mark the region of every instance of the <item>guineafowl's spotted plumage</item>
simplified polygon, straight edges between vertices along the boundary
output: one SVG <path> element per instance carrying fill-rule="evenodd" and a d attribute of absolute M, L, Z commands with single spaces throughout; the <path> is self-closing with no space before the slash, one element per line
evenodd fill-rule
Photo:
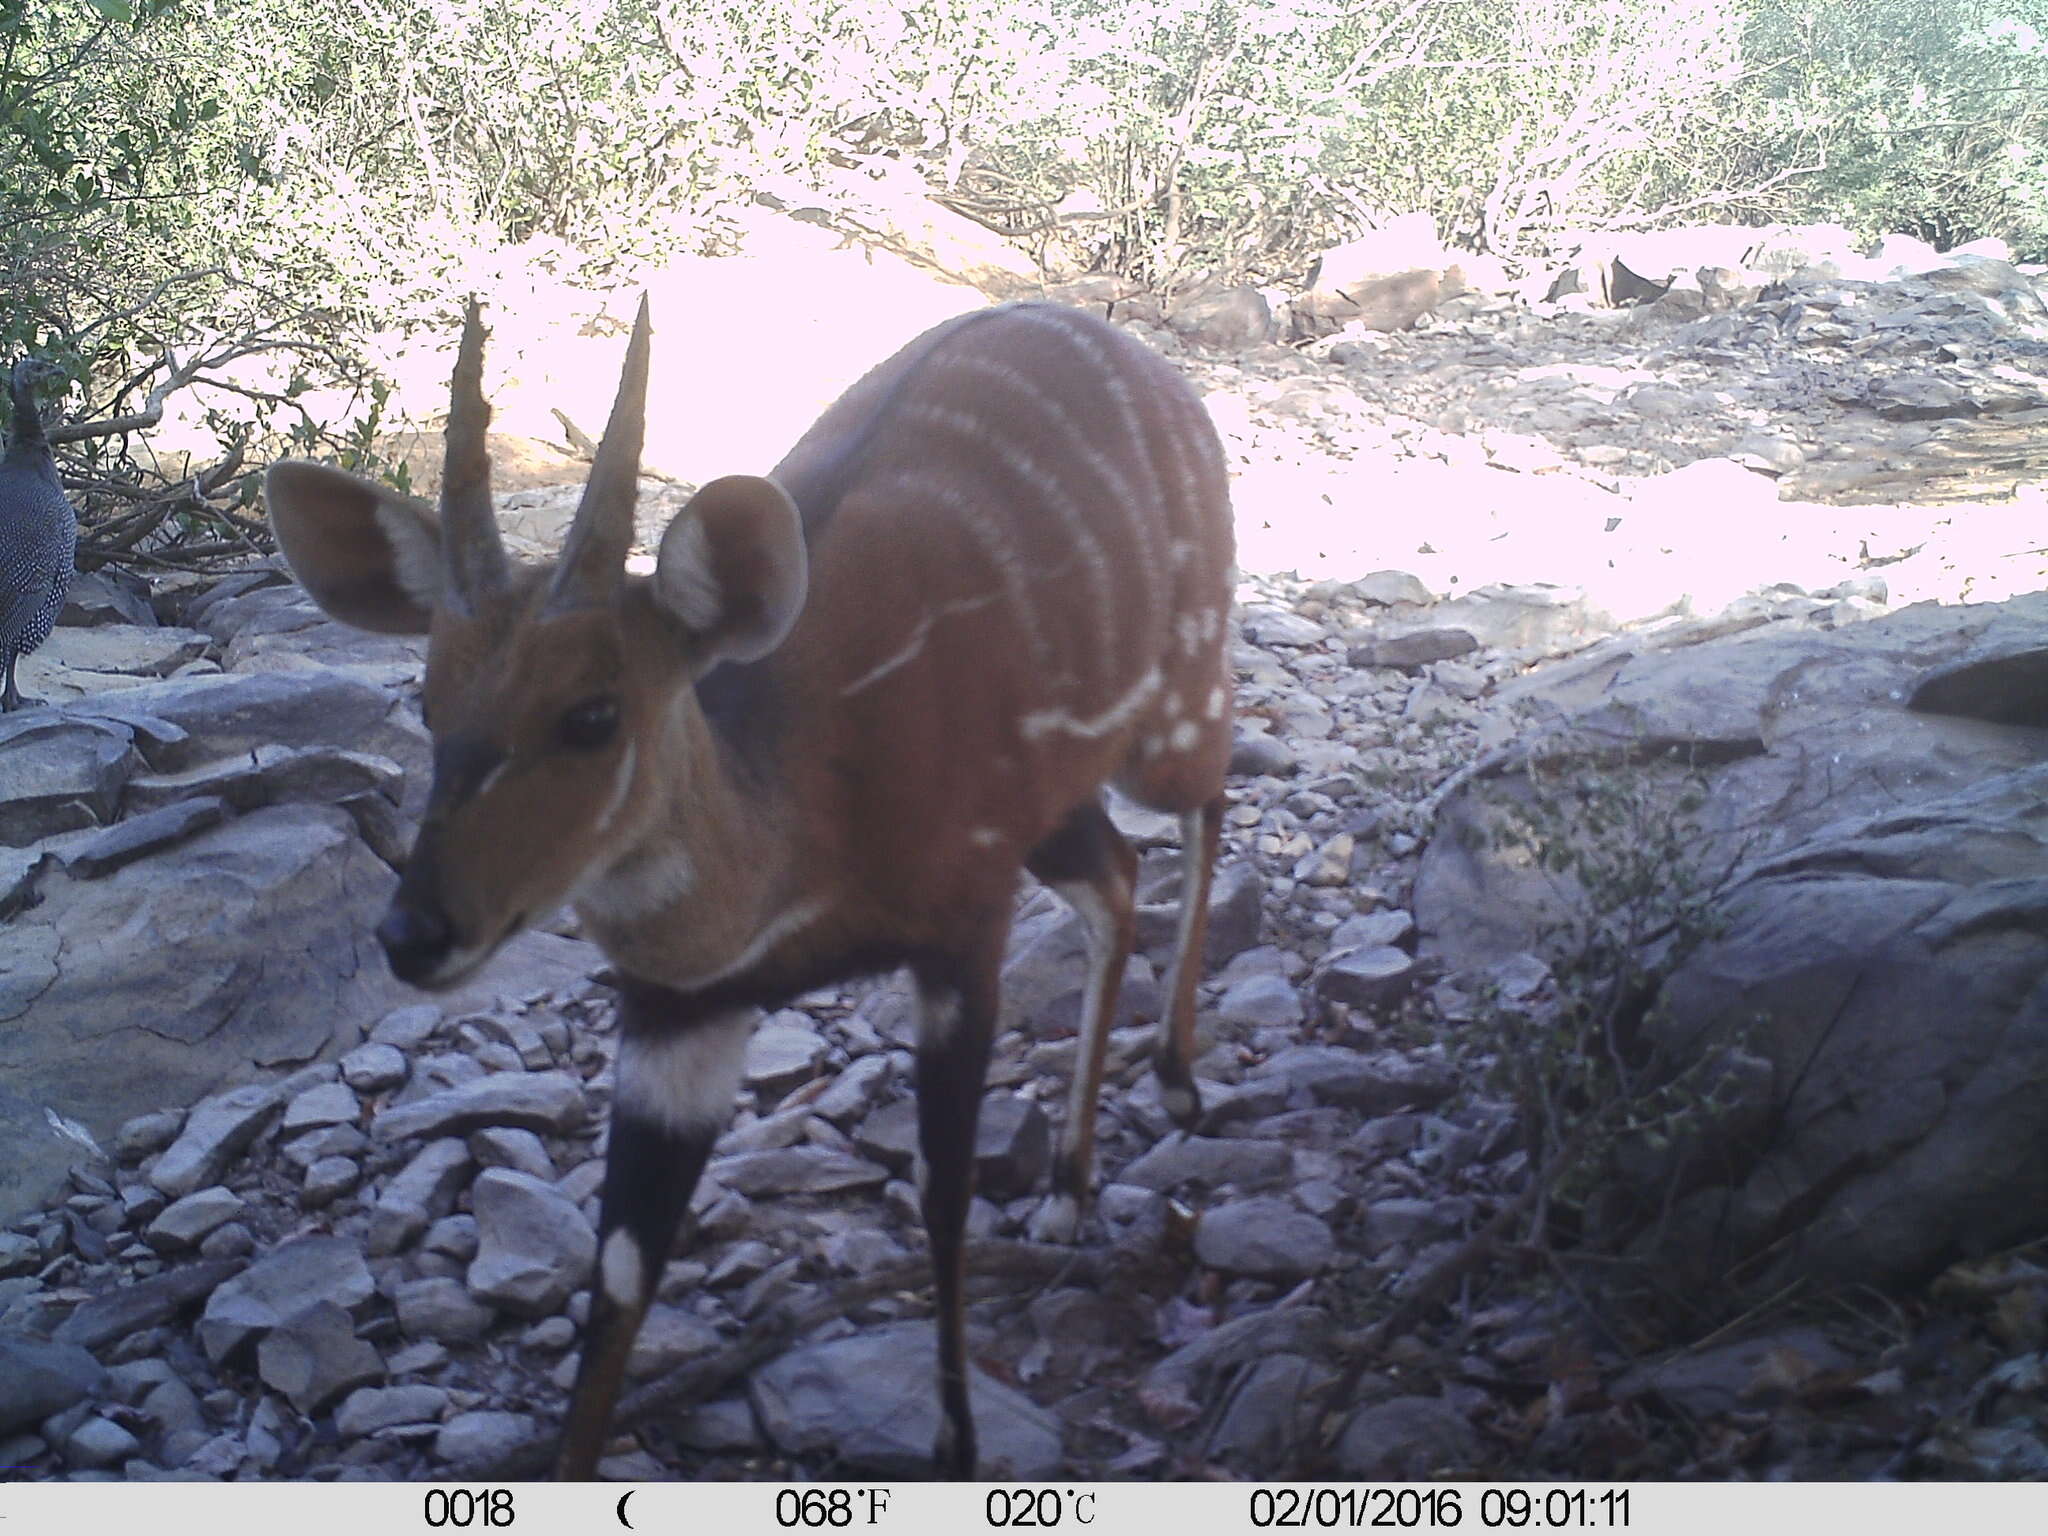
<path fill-rule="evenodd" d="M 59 376 L 53 366 L 31 358 L 16 364 L 10 379 L 12 422 L 5 454 L 0 459 L 0 662 L 4 662 L 4 692 L 0 692 L 0 711 L 12 711 L 26 702 L 16 689 L 16 662 L 47 639 L 60 612 L 73 571 L 77 532 L 76 514 L 63 491 L 32 389 L 39 380 Z"/>

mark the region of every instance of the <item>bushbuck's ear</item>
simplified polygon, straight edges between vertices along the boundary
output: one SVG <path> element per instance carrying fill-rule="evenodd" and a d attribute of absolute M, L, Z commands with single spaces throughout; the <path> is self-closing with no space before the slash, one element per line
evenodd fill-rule
<path fill-rule="evenodd" d="M 751 661 L 769 653 L 783 640 L 800 612 L 807 592 L 808 563 L 799 514 L 789 496 L 773 482 L 756 476 L 728 476 L 704 485 L 670 524 L 662 539 L 653 586 L 658 602 L 697 638 L 705 659 Z"/>
<path fill-rule="evenodd" d="M 428 506 L 380 485 L 327 466 L 289 459 L 272 465 L 265 475 L 266 502 L 280 548 L 295 575 L 323 610 L 338 620 L 368 630 L 387 633 L 424 633 L 443 590 L 443 568 L 438 526 Z"/>

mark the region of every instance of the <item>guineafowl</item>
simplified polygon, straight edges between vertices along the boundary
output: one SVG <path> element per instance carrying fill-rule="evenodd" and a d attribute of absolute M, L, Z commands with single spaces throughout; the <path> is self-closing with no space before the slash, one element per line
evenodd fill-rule
<path fill-rule="evenodd" d="M 60 369 L 40 360 L 26 357 L 14 367 L 11 377 L 12 424 L 5 455 L 0 458 L 0 660 L 4 660 L 4 693 L 0 693 L 0 712 L 41 701 L 21 697 L 15 679 L 16 662 L 48 639 L 72 577 L 77 535 L 77 517 L 63 490 L 32 391 L 38 383 L 63 377 Z"/>

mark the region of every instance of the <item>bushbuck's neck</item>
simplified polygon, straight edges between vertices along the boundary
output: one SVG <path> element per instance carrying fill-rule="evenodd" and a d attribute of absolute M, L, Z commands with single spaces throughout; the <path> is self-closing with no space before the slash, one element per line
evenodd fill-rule
<path fill-rule="evenodd" d="M 685 989 L 710 983 L 759 958 L 765 945 L 805 905 L 793 832 L 797 822 L 790 783 L 751 764 L 707 717 L 691 690 L 672 706 L 664 731 L 637 744 L 652 760 L 636 765 L 636 795 L 646 808 L 628 850 L 580 891 L 575 905 L 588 930 L 616 963 L 645 980 Z"/>

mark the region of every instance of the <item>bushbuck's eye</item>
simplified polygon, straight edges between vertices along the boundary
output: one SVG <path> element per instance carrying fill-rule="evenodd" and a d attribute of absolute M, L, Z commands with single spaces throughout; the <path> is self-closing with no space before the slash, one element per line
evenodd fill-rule
<path fill-rule="evenodd" d="M 607 745 L 616 733 L 619 722 L 619 701 L 614 697 L 602 696 L 581 702 L 565 712 L 558 725 L 558 736 L 563 745 L 580 750 L 593 750 Z"/>

